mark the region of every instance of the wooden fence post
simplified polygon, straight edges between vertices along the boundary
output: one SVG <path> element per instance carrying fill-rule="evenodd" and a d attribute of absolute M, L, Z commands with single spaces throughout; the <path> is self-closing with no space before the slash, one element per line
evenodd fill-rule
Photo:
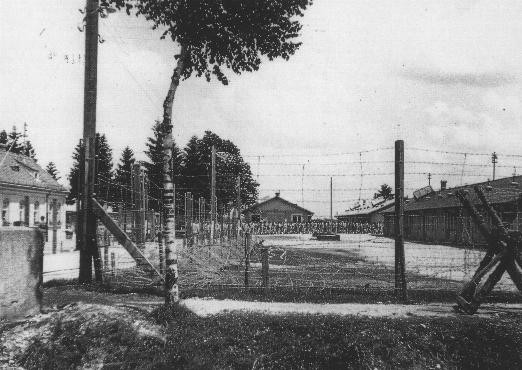
<path fill-rule="evenodd" d="M 109 245 L 106 243 L 105 242 L 104 249 L 104 272 L 107 273 L 108 273 L 109 269 Z"/>
<path fill-rule="evenodd" d="M 270 289 L 269 282 L 269 247 L 265 247 L 261 249 L 262 256 L 262 284 L 264 288 L 265 292 L 265 294 L 269 293 L 269 287 Z"/>
<path fill-rule="evenodd" d="M 163 238 L 162 231 L 161 227 L 158 233 L 157 232 L 158 237 L 158 241 L 159 259 L 159 267 L 160 275 L 164 276 L 164 257 Z"/>
<path fill-rule="evenodd" d="M 251 241 L 251 237 L 250 233 L 246 233 L 245 236 L 244 248 L 245 256 L 245 262 L 244 279 L 244 283 L 245 287 L 249 287 L 249 281 L 250 261 L 250 255 Z"/>
<path fill-rule="evenodd" d="M 407 293 L 405 273 L 404 231 L 404 140 L 397 140 L 395 143 L 395 290 L 403 302 L 407 302 Z"/>
<path fill-rule="evenodd" d="M 115 277 L 116 275 L 116 266 L 115 253 L 113 252 L 111 252 L 111 273 L 112 277 Z"/>

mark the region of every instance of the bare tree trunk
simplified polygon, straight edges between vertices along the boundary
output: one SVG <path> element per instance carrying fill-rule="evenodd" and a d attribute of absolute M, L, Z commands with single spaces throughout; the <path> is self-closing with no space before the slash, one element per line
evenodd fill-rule
<path fill-rule="evenodd" d="M 164 160 L 163 167 L 163 195 L 164 211 L 165 215 L 164 220 L 164 237 L 166 266 L 165 287 L 165 304 L 171 304 L 179 301 L 177 252 L 175 244 L 175 209 L 174 186 L 172 176 L 172 155 L 173 137 L 172 112 L 175 95 L 182 74 L 184 69 L 184 63 L 187 53 L 186 47 L 182 44 L 176 68 L 174 69 L 168 93 L 163 105 L 164 113 L 163 118 L 163 122 L 166 127 L 167 132 L 162 143 Z"/>

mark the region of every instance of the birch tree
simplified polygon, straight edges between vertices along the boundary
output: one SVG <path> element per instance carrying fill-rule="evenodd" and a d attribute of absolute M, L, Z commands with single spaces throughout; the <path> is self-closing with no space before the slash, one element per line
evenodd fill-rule
<path fill-rule="evenodd" d="M 172 109 L 177 89 L 181 81 L 193 76 L 202 77 L 209 81 L 214 78 L 226 85 L 230 82 L 227 72 L 237 73 L 257 71 L 263 61 L 281 58 L 287 60 L 297 51 L 301 44 L 297 39 L 302 27 L 300 19 L 313 0 L 100 0 L 101 11 L 111 12 L 115 9 L 125 9 L 128 15 L 143 16 L 152 23 L 152 28 L 164 30 L 161 38 L 171 40 L 179 46 L 167 94 L 163 104 L 163 124 L 168 128 L 163 143 L 164 158 L 163 199 L 166 210 L 164 239 L 166 244 L 167 269 L 166 284 L 169 292 L 166 296 L 166 303 L 178 301 L 179 296 L 177 285 L 177 263 L 174 249 L 174 194 L 170 168 L 172 160 Z"/>

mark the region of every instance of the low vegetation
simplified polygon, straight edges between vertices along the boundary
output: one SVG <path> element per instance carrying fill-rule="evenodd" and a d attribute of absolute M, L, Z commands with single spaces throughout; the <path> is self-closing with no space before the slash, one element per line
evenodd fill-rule
<path fill-rule="evenodd" d="M 39 331 L 16 357 L 17 363 L 27 368 L 71 368 L 100 365 L 104 368 L 166 368 L 208 369 L 234 368 L 243 369 L 278 368 L 282 369 L 301 368 L 479 368 L 513 369 L 522 367 L 522 318 L 508 315 L 487 319 L 470 317 L 452 318 L 410 318 L 404 319 L 306 315 L 266 315 L 250 313 L 230 313 L 200 318 L 182 307 L 156 310 L 137 326 L 134 322 L 143 320 L 142 313 L 128 309 L 124 315 L 120 310 L 106 309 L 100 305 L 89 305 L 87 312 L 83 304 L 60 311 L 69 314 L 54 314 L 36 325 L 46 328 Z"/>

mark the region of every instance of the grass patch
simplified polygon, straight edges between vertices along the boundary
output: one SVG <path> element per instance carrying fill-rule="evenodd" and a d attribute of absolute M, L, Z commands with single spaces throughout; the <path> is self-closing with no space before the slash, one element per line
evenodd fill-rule
<path fill-rule="evenodd" d="M 34 341 L 19 358 L 20 364 L 28 368 L 71 368 L 102 363 L 104 368 L 217 369 L 232 368 L 236 369 L 353 368 L 370 369 L 381 368 L 469 368 L 511 369 L 522 367 L 522 323 L 520 317 L 504 316 L 500 319 L 454 318 L 417 318 L 399 319 L 309 315 L 270 315 L 237 313 L 223 314 L 202 318 L 181 307 L 157 309 L 150 317 L 151 325 L 160 325 L 166 329 L 166 342 L 150 337 L 145 339 L 136 335 L 136 329 L 127 322 L 104 320 L 86 330 L 84 326 L 73 322 L 54 322 L 47 338 Z"/>

